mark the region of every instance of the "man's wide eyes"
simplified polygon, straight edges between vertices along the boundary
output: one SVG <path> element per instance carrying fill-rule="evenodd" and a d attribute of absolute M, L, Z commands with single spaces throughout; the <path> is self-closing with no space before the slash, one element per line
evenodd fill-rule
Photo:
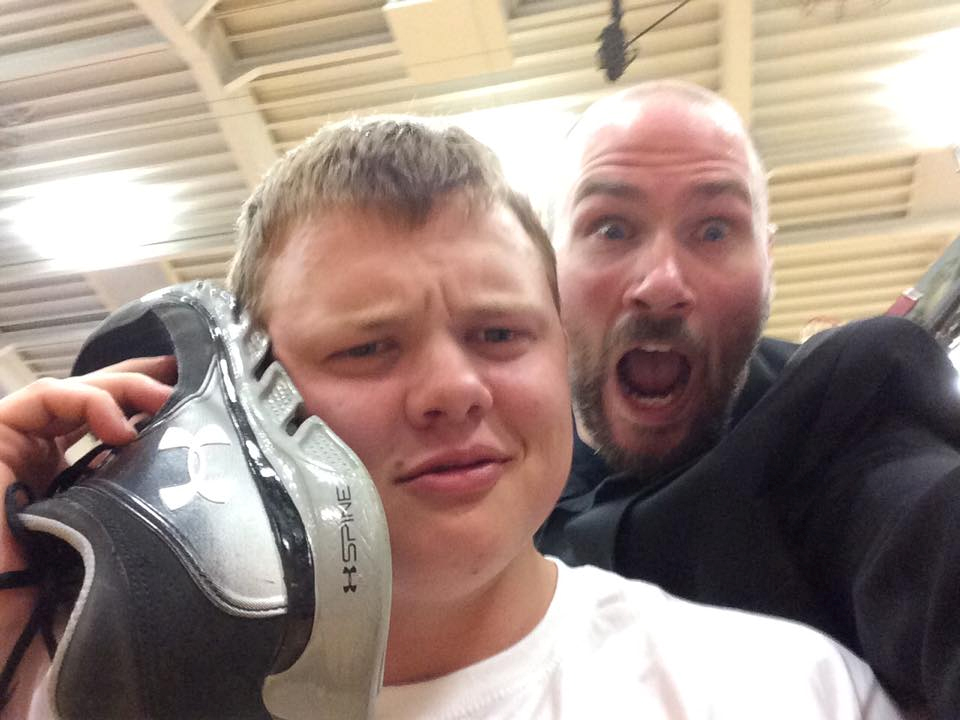
<path fill-rule="evenodd" d="M 700 238 L 705 241 L 710 242 L 718 242 L 724 240 L 728 236 L 730 229 L 727 222 L 716 220 L 704 224 L 700 232 Z"/>
<path fill-rule="evenodd" d="M 589 234 L 604 240 L 618 241 L 627 239 L 629 236 L 629 229 L 626 223 L 617 219 L 605 218 L 592 225 Z"/>

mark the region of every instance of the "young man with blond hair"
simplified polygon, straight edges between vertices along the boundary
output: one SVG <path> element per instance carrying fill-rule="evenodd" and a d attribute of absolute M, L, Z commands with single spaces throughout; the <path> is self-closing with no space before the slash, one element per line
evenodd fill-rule
<path fill-rule="evenodd" d="M 243 208 L 231 284 L 240 303 L 270 338 L 273 355 L 302 396 L 302 414 L 320 417 L 362 460 L 378 489 L 389 527 L 393 566 L 393 592 L 382 690 L 374 708 L 376 718 L 522 718 L 601 717 L 886 719 L 900 717 L 864 664 L 821 634 L 783 621 L 686 603 L 648 585 L 593 568 L 573 569 L 536 551 L 532 535 L 551 511 L 568 474 L 572 437 L 565 334 L 561 326 L 552 248 L 526 202 L 506 185 L 492 153 L 463 132 L 407 119 L 368 119 L 325 128 L 278 163 Z M 87 425 L 112 444 L 132 440 L 124 410 L 154 412 L 152 423 L 163 422 L 167 387 L 138 373 L 98 372 L 71 380 L 39 382 L 0 401 L 1 455 L 4 484 L 18 478 L 42 493 L 58 456 L 51 439 Z M 24 562 L 8 539 L 5 570 Z M 5 604 L 5 629 L 23 616 Z M 17 687 L 27 695 L 36 672 Z M 212 667 L 209 684 L 225 670 Z M 125 672 L 107 664 L 102 672 Z"/>

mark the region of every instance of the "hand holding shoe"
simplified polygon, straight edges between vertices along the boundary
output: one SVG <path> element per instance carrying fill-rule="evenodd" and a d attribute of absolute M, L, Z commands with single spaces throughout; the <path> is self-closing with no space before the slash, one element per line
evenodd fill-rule
<path fill-rule="evenodd" d="M 41 379 L 0 399 L 0 497 L 13 482 L 23 482 L 39 496 L 45 493 L 54 477 L 67 466 L 63 452 L 88 431 L 111 445 L 124 445 L 137 435 L 127 417 L 128 413 L 155 413 L 167 400 L 176 377 L 176 365 L 172 356 L 128 360 L 84 376 L 63 380 Z M 7 657 L 34 605 L 36 592 L 34 586 L 6 590 L 0 608 L 0 657 Z M 28 678 L 37 676 L 49 662 L 43 652 L 31 652 L 24 660 L 21 670 L 22 680 L 6 708 L 11 717 L 24 717 L 32 689 Z M 26 562 L 21 548 L 8 530 L 5 513 L 0 513 L 0 572 L 22 569 Z"/>
<path fill-rule="evenodd" d="M 0 399 L 0 493 L 15 481 L 23 482 L 39 495 L 44 493 L 52 480 L 66 465 L 63 453 L 70 445 L 89 431 L 103 442 L 113 445 L 123 445 L 136 438 L 136 432 L 128 420 L 128 415 L 139 412 L 154 414 L 169 398 L 176 375 L 176 364 L 172 355 L 127 360 L 99 371 L 65 380 L 41 379 Z M 0 571 L 15 568 L 19 553 L 8 533 L 4 519 L 0 516 Z"/>

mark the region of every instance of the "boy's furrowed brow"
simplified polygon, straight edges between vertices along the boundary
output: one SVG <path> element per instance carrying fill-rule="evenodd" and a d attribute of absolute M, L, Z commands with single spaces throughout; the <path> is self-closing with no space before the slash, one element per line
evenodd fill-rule
<path fill-rule="evenodd" d="M 408 318 L 396 313 L 389 314 L 361 315 L 350 319 L 349 323 L 359 330 L 366 332 L 380 332 L 403 324 Z"/>
<path fill-rule="evenodd" d="M 402 312 L 392 308 L 384 308 L 382 309 L 359 309 L 351 311 L 342 311 L 331 315 L 327 319 L 329 325 L 338 327 L 367 332 L 375 332 L 390 328 L 402 323 L 407 319 Z"/>
<path fill-rule="evenodd" d="M 637 187 L 626 183 L 600 180 L 587 180 L 577 188 L 573 200 L 575 205 L 587 198 L 600 195 L 630 201 L 641 201 L 644 197 L 644 193 Z"/>
<path fill-rule="evenodd" d="M 491 324 L 521 322 L 525 324 L 529 324 L 538 329 L 543 329 L 550 319 L 557 312 L 551 301 L 542 303 L 525 299 L 514 301 L 507 300 L 503 301 L 496 300 L 484 302 L 480 302 L 474 306 L 465 309 L 464 319 L 472 323 L 487 323 Z"/>
<path fill-rule="evenodd" d="M 471 313 L 478 318 L 484 318 L 495 319 L 515 315 L 535 312 L 538 308 L 537 304 L 526 301 L 495 300 L 478 303 L 475 307 L 471 309 Z"/>

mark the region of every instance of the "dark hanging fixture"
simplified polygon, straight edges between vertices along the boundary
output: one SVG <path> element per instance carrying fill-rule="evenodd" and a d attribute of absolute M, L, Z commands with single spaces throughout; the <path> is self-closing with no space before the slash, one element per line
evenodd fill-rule
<path fill-rule="evenodd" d="M 625 34 L 621 24 L 623 14 L 620 0 L 611 0 L 611 16 L 610 21 L 603 29 L 598 39 L 601 43 L 596 55 L 599 68 L 603 70 L 608 81 L 613 82 L 619 79 L 623 74 L 627 66 L 636 58 L 637 51 L 630 48 L 635 42 L 689 2 L 691 0 L 683 0 L 675 7 L 635 36 L 628 43 L 625 39 Z"/>

